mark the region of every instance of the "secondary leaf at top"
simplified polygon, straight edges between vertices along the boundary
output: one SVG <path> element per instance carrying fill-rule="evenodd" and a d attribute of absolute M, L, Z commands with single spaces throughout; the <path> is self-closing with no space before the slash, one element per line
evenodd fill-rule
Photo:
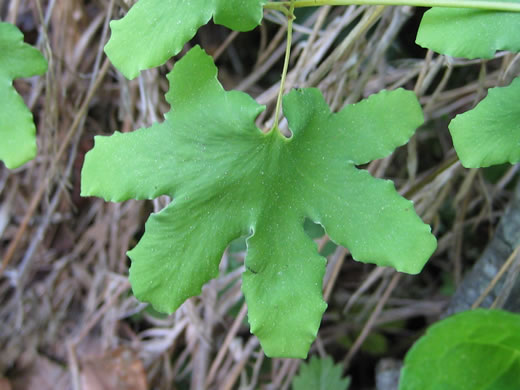
<path fill-rule="evenodd" d="M 518 39 L 518 27 L 520 23 L 520 12 L 507 12 L 470 9 L 444 8 L 436 7 L 427 11 L 424 15 L 417 34 L 416 43 L 424 47 L 446 55 L 469 58 L 492 58 L 497 50 L 520 51 L 520 39 Z M 513 3 L 520 3 L 520 0 L 507 0 Z"/>
<path fill-rule="evenodd" d="M 455 148 L 461 162 L 467 168 L 485 167 L 506 162 L 515 163 L 520 161 L 520 107 L 518 103 L 520 99 L 520 78 L 516 78 L 509 86 L 490 89 L 487 96 L 473 109 L 458 116 L 452 120 L 449 126 Z"/>
<path fill-rule="evenodd" d="M 399 390 L 515 390 L 520 388 L 520 315 L 497 310 L 478 309 L 461 313 L 443 320 L 430 327 L 425 335 L 418 340 L 406 355 L 400 381 Z"/>
<path fill-rule="evenodd" d="M 400 271 L 415 273 L 420 271 L 437 244 L 429 229 L 415 213 L 411 202 L 399 196 L 391 182 L 375 179 L 365 170 L 358 170 L 355 165 L 386 156 L 396 147 L 406 142 L 423 120 L 421 109 L 414 94 L 405 90 L 384 91 L 358 104 L 349 106 L 333 115 L 317 89 L 294 91 L 284 98 L 284 111 L 293 134 L 291 139 L 284 138 L 277 129 L 264 135 L 255 125 L 255 119 L 263 108 L 247 95 L 236 91 L 226 92 L 216 79 L 217 70 L 209 56 L 197 47 L 186 54 L 169 75 L 171 86 L 167 99 L 172 107 L 163 123 L 127 134 L 117 133 L 110 137 L 96 137 L 94 149 L 87 154 L 82 176 L 82 194 L 100 196 L 108 200 L 148 199 L 167 194 L 175 199 L 163 210 L 149 218 L 142 241 L 128 253 L 132 260 L 130 278 L 135 295 L 161 311 L 172 312 L 188 297 L 198 294 L 203 284 L 218 274 L 218 267 L 223 251 L 232 239 L 249 234 L 243 289 L 248 306 L 251 331 L 258 336 L 266 353 L 271 356 L 304 357 L 316 335 L 326 305 L 322 298 L 322 280 L 325 269 L 325 259 L 318 255 L 316 244 L 304 233 L 303 224 L 306 217 L 323 225 L 332 240 L 349 248 L 356 260 L 394 267 Z"/>
<path fill-rule="evenodd" d="M 45 73 L 47 66 L 47 62 L 38 50 L 23 42 L 23 35 L 16 26 L 6 23 L 0 22 L 0 160 L 3 160 L 6 166 L 11 169 L 16 168 L 35 157 L 36 151 L 35 127 L 31 113 L 27 108 L 23 100 L 11 84 L 15 78 L 28 77 Z"/>
<path fill-rule="evenodd" d="M 141 70 L 161 65 L 174 55 L 180 52 L 186 42 L 193 38 L 199 27 L 206 24 L 213 17 L 215 23 L 223 25 L 231 29 L 241 31 L 248 31 L 260 24 L 263 16 L 263 5 L 266 0 L 204 0 L 200 1 L 188 0 L 139 0 L 130 10 L 124 18 L 110 23 L 112 34 L 110 39 L 105 48 L 105 52 L 115 66 L 129 79 L 135 78 Z"/>
<path fill-rule="evenodd" d="M 292 384 L 292 390 L 348 390 L 350 383 L 350 377 L 342 378 L 343 367 L 340 365 L 335 365 L 331 357 L 321 358 L 313 356 L 308 364 L 302 364 L 298 375 L 294 377 Z"/>

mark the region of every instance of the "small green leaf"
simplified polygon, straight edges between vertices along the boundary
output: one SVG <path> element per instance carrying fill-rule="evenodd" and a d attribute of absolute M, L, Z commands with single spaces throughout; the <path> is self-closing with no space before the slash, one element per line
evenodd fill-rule
<path fill-rule="evenodd" d="M 27 108 L 22 98 L 13 87 L 12 83 L 15 78 L 29 77 L 45 73 L 47 69 L 47 62 L 38 50 L 23 42 L 23 35 L 16 26 L 6 23 L 0 22 L 0 158 L 9 169 L 17 168 L 35 157 L 37 148 L 35 134 L 36 130 L 33 120 L 32 114 Z"/>
<path fill-rule="evenodd" d="M 447 8 L 436 7 L 427 11 L 424 15 L 417 34 L 416 43 L 421 46 L 449 56 L 471 58 L 492 58 L 497 50 L 520 51 L 520 39 L 518 39 L 518 27 L 520 23 L 520 13 L 469 9 Z M 520 0 L 509 0 L 513 3 L 518 3 Z"/>
<path fill-rule="evenodd" d="M 515 163 L 520 161 L 520 107 L 518 103 L 520 99 L 520 78 L 516 78 L 509 86 L 490 89 L 487 96 L 473 109 L 456 117 L 451 122 L 449 127 L 453 140 L 454 146 L 463 166 L 468 168 L 485 167 L 506 162 Z"/>
<path fill-rule="evenodd" d="M 206 0 L 202 1 L 182 0 L 139 0 L 130 10 L 124 18 L 110 23 L 112 35 L 105 48 L 105 52 L 115 66 L 129 79 L 135 78 L 141 70 L 159 66 L 181 51 L 185 43 L 192 39 L 199 28 L 207 23 L 213 17 L 215 23 L 223 25 L 231 29 L 241 31 L 248 31 L 260 24 L 263 16 L 263 5 L 266 0 Z"/>
<path fill-rule="evenodd" d="M 325 269 L 325 259 L 318 255 L 316 245 L 306 234 L 303 227 L 305 217 L 322 225 L 332 240 L 349 248 L 354 258 L 360 261 L 392 266 L 402 272 L 418 273 L 435 248 L 436 242 L 429 229 L 415 213 L 412 203 L 397 194 L 392 182 L 373 178 L 367 171 L 357 169 L 354 164 L 386 156 L 405 141 L 423 121 L 422 112 L 414 94 L 405 90 L 384 91 L 358 104 L 349 106 L 333 115 L 317 89 L 294 91 L 284 98 L 284 108 L 293 136 L 288 140 L 276 129 L 264 135 L 255 125 L 255 119 L 263 108 L 247 95 L 236 91 L 226 92 L 216 78 L 217 70 L 210 57 L 197 46 L 180 60 L 169 75 L 171 86 L 167 99 L 172 107 L 163 123 L 129 133 L 117 133 L 110 137 L 96 137 L 94 149 L 87 154 L 82 174 L 82 194 L 100 196 L 108 200 L 148 199 L 167 194 L 175 199 L 163 210 L 149 218 L 142 241 L 128 253 L 132 260 L 130 278 L 135 295 L 141 300 L 150 301 L 159 311 L 172 312 L 188 297 L 198 294 L 203 284 L 218 274 L 219 261 L 226 246 L 237 237 L 248 235 L 246 266 L 242 286 L 248 306 L 251 331 L 258 336 L 268 356 L 305 357 L 318 329 L 326 305 L 322 298 L 322 280 Z"/>
<path fill-rule="evenodd" d="M 313 356 L 308 364 L 303 363 L 300 368 L 299 374 L 294 377 L 292 384 L 292 390 L 348 390 L 350 383 L 350 377 L 343 378 L 342 375 L 343 370 L 341 365 L 335 365 L 331 357 L 321 358 Z"/>
<path fill-rule="evenodd" d="M 401 374 L 399 390 L 513 390 L 520 389 L 520 315 L 502 311 L 478 309 L 461 313 L 443 320 L 430 327 L 425 335 L 418 340 L 406 355 L 403 370 Z"/>

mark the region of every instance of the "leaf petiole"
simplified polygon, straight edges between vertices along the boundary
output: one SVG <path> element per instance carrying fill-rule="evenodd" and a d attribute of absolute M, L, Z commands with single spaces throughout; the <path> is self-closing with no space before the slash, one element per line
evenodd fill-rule
<path fill-rule="evenodd" d="M 294 7 L 295 1 L 291 0 L 290 5 L 288 16 L 287 36 L 287 40 L 285 56 L 280 85 L 279 93 L 277 99 L 273 129 L 278 128 L 280 112 L 284 89 L 285 82 L 289 63 L 291 50 L 292 40 L 292 27 L 294 19 Z"/>
<path fill-rule="evenodd" d="M 288 9 L 290 2 L 270 2 L 265 5 L 265 8 L 268 9 L 282 12 L 284 15 L 289 16 L 289 9 Z"/>
<path fill-rule="evenodd" d="M 294 3 L 294 8 L 311 7 L 330 5 L 381 5 L 390 6 L 395 5 L 423 7 L 465 8 L 501 11 L 520 12 L 520 3 L 513 2 L 468 0 L 296 0 Z M 282 6 L 288 7 L 293 2 L 287 1 L 280 2 L 267 2 L 263 8 L 280 10 Z"/>

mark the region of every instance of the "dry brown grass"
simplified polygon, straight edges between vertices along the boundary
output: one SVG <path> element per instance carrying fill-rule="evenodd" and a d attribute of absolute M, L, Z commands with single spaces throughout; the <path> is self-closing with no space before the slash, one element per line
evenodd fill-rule
<path fill-rule="evenodd" d="M 173 61 L 160 68 L 143 72 L 135 81 L 128 81 L 111 67 L 102 50 L 109 36 L 108 21 L 121 16 L 129 6 L 125 0 L 6 0 L 0 4 L 1 19 L 19 24 L 30 42 L 37 45 L 49 60 L 49 71 L 45 77 L 15 82 L 35 116 L 38 132 L 39 155 L 34 161 L 12 172 L 0 165 L 0 255 L 3 261 L 0 282 L 0 373 L 6 375 L 16 388 L 31 388 L 29 378 L 43 388 L 42 374 L 54 389 L 104 388 L 91 378 L 122 370 L 136 381 L 107 388 L 143 388 L 145 378 L 149 389 L 288 389 L 301 361 L 266 358 L 244 322 L 246 311 L 240 287 L 241 267 L 207 284 L 200 297 L 190 298 L 173 316 L 161 317 L 133 298 L 127 278 L 128 262 L 125 252 L 137 242 L 150 210 L 160 210 L 167 201 L 111 203 L 79 196 L 80 172 L 85 152 L 91 148 L 94 134 L 108 134 L 114 130 L 129 131 L 161 119 L 167 108 L 163 96 L 168 87 L 164 76 Z M 428 52 L 424 58 L 409 58 L 404 42 L 410 42 L 403 29 L 415 10 L 405 7 L 323 7 L 296 21 L 294 46 L 287 87 L 319 87 L 334 110 L 380 90 L 401 87 L 416 90 L 429 122 L 411 141 L 392 156 L 367 166 L 374 176 L 393 178 L 399 191 L 414 200 L 417 211 L 432 227 L 439 241 L 439 249 L 420 276 L 398 275 L 390 270 L 353 262 L 344 248 L 339 248 L 330 256 L 323 289 L 330 305 L 310 354 L 333 355 L 355 379 L 356 389 L 369 388 L 374 361 L 384 356 L 401 357 L 426 324 L 437 319 L 447 300 L 440 289 L 459 281 L 489 237 L 510 194 L 506 188 L 518 168 L 510 168 L 495 185 L 484 179 L 482 171 L 465 171 L 455 159 L 446 125 L 450 117 L 473 106 L 485 93 L 486 88 L 506 83 L 516 72 L 511 54 L 499 53 L 496 59 L 487 62 L 454 60 Z M 221 62 L 221 78 L 226 87 L 247 91 L 268 108 L 257 121 L 264 129 L 270 126 L 279 83 L 267 84 L 278 74 L 285 47 L 285 21 L 281 14 L 269 12 L 257 33 L 249 33 L 246 39 L 217 27 L 209 27 L 196 38 Z M 389 348 L 380 355 L 360 352 L 366 339 L 377 333 L 385 336 Z M 244 253 L 223 256 L 222 271 L 232 256 L 243 262 Z M 237 52 L 253 55 L 257 61 L 250 65 Z M 318 240 L 320 247 L 329 242 L 326 236 Z"/>

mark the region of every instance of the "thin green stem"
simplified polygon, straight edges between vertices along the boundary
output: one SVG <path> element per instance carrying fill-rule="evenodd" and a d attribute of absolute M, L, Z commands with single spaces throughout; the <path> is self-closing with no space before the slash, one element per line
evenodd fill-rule
<path fill-rule="evenodd" d="M 288 7 L 293 3 L 294 8 L 311 7 L 330 5 L 383 5 L 387 6 L 398 5 L 406 6 L 427 7 L 462 8 L 480 9 L 485 10 L 501 11 L 520 12 L 520 3 L 515 2 L 491 1 L 469 0 L 297 0 L 293 2 L 285 1 L 279 2 L 267 2 L 263 8 L 280 10 L 280 6 Z"/>
<path fill-rule="evenodd" d="M 265 5 L 265 8 L 268 9 L 279 11 L 283 13 L 287 16 L 289 16 L 289 11 L 287 7 L 288 7 L 285 3 L 277 2 L 270 2 Z"/>
<path fill-rule="evenodd" d="M 280 112 L 281 106 L 285 83 L 287 73 L 289 64 L 291 50 L 292 38 L 292 29 L 294 18 L 294 8 L 295 0 L 291 0 L 289 9 L 287 31 L 287 40 L 285 56 L 282 74 L 280 83 L 280 87 L 276 105 L 274 123 L 273 128 L 278 128 Z"/>

